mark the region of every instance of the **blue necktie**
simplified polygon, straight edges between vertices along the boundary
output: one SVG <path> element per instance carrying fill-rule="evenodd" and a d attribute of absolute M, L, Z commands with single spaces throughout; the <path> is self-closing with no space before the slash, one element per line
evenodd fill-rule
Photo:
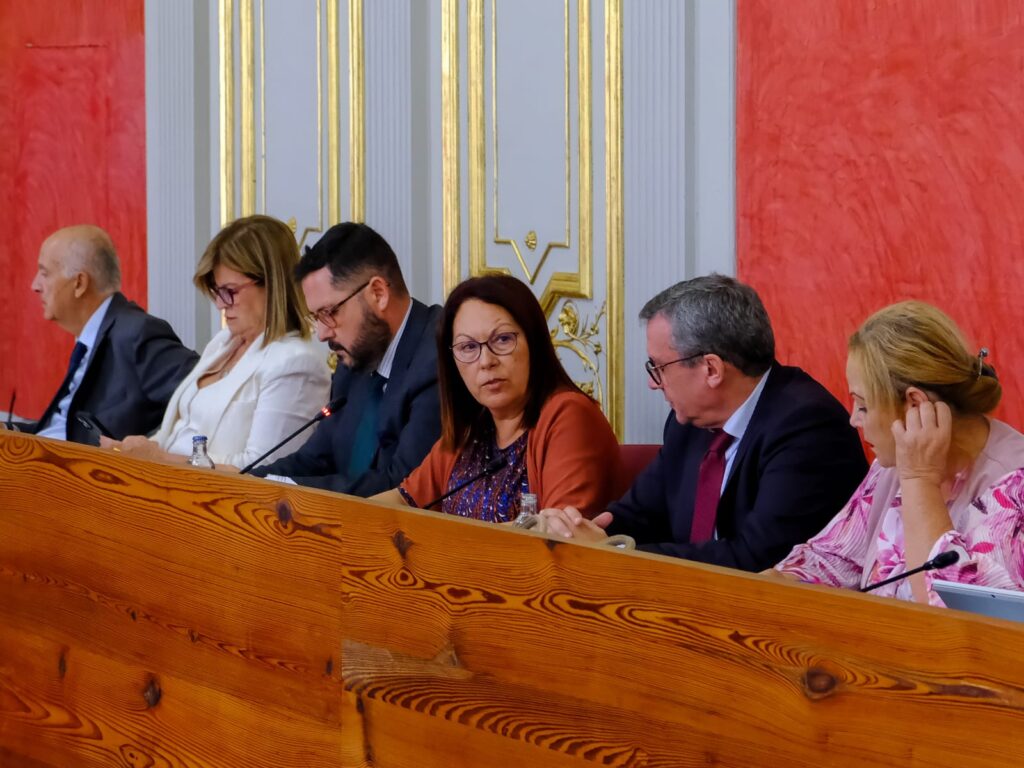
<path fill-rule="evenodd" d="M 58 404 L 68 393 L 72 380 L 89 347 L 80 342 L 76 342 L 71 355 L 66 375 L 56 398 Z"/>
<path fill-rule="evenodd" d="M 371 380 L 368 393 L 362 405 L 363 411 L 353 440 L 348 469 L 349 478 L 354 479 L 364 474 L 371 465 L 378 446 L 377 423 L 384 385 L 387 380 L 375 372 L 371 376 Z"/>

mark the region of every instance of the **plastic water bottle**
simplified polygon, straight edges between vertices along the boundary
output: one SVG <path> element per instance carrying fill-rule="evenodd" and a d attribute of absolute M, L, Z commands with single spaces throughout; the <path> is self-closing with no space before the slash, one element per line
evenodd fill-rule
<path fill-rule="evenodd" d="M 216 467 L 207 452 L 207 436 L 197 435 L 192 438 L 192 454 L 188 460 L 188 464 L 195 467 L 208 468 L 212 469 Z"/>
<path fill-rule="evenodd" d="M 513 527 L 526 528 L 531 528 L 537 523 L 538 502 L 536 494 L 530 493 L 523 493 L 520 497 L 519 514 L 513 522 Z"/>

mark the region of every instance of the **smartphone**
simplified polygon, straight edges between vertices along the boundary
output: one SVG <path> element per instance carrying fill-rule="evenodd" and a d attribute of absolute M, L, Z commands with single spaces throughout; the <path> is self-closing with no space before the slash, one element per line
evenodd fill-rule
<path fill-rule="evenodd" d="M 74 416 L 82 426 L 86 429 L 87 435 L 87 443 L 94 446 L 99 446 L 101 436 L 112 437 L 109 432 L 95 416 L 87 412 L 79 412 Z"/>

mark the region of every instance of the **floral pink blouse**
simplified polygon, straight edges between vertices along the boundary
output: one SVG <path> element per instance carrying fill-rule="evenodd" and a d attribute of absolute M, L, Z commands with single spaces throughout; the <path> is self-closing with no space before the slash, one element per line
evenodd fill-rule
<path fill-rule="evenodd" d="M 954 527 L 935 542 L 928 559 L 951 549 L 961 556 L 957 564 L 925 574 L 931 605 L 944 606 L 930 584 L 936 579 L 994 587 L 1024 590 L 1024 436 L 1004 423 L 992 420 L 988 442 L 970 470 L 956 476 L 947 505 Z M 876 461 L 848 503 L 820 534 L 795 548 L 775 569 L 795 575 L 803 581 L 857 589 L 906 571 L 903 528 L 900 510 L 902 501 L 896 468 L 882 468 Z M 875 594 L 913 601 L 910 581 L 904 580 L 876 589 Z"/>

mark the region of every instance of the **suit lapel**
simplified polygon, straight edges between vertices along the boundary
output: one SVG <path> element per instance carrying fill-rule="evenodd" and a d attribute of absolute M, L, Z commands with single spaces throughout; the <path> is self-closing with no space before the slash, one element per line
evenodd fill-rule
<path fill-rule="evenodd" d="M 211 386 L 209 392 L 211 399 L 211 410 L 219 414 L 217 421 L 210 431 L 215 434 L 224 414 L 228 407 L 245 384 L 255 373 L 266 357 L 269 348 L 261 347 L 264 334 L 260 334 L 252 343 L 240 359 L 217 386 Z M 226 351 L 227 343 L 221 350 Z"/>
<path fill-rule="evenodd" d="M 787 378 L 782 367 L 775 360 L 770 369 L 770 374 L 763 390 L 757 402 L 746 430 L 739 444 L 722 496 L 723 502 L 729 495 L 730 499 L 736 494 L 736 487 L 744 462 L 755 444 L 759 443 L 759 438 L 765 430 L 767 422 L 772 410 L 772 406 L 778 392 L 784 385 Z"/>
<path fill-rule="evenodd" d="M 400 408 L 405 388 L 404 384 L 405 374 L 411 363 L 420 344 L 432 340 L 422 340 L 425 321 L 428 312 L 426 306 L 413 298 L 409 318 L 397 348 L 391 370 L 391 377 L 381 400 L 378 424 L 385 423 L 394 409 Z M 389 382 L 394 381 L 394 386 Z"/>

